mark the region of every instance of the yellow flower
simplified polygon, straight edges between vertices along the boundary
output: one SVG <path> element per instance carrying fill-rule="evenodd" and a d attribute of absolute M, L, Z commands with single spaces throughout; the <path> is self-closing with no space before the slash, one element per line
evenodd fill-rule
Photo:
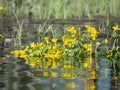
<path fill-rule="evenodd" d="M 92 45 L 90 44 L 84 44 L 84 48 L 86 49 L 88 53 L 91 53 L 92 51 Z"/>
<path fill-rule="evenodd" d="M 52 42 L 55 43 L 57 42 L 57 39 L 56 38 L 52 38 Z"/>
<path fill-rule="evenodd" d="M 14 50 L 16 51 L 13 51 L 10 53 L 15 55 L 15 57 L 18 57 L 20 53 L 19 54 L 19 50 Z"/>
<path fill-rule="evenodd" d="M 30 45 L 31 48 L 36 48 L 36 45 L 33 41 Z"/>
<path fill-rule="evenodd" d="M 29 64 L 29 60 L 26 59 L 25 62 L 25 64 Z"/>
<path fill-rule="evenodd" d="M 73 83 L 70 83 L 66 84 L 67 89 L 68 88 L 72 88 L 70 89 L 75 88 L 75 84 Z"/>
<path fill-rule="evenodd" d="M 92 63 L 92 57 L 88 57 L 87 60 L 88 63 Z"/>
<path fill-rule="evenodd" d="M 95 90 L 95 85 L 91 85 L 89 88 L 89 90 Z"/>
<path fill-rule="evenodd" d="M 88 63 L 83 63 L 83 67 L 88 68 L 89 67 Z"/>
<path fill-rule="evenodd" d="M 0 6 L 0 11 L 4 10 L 3 9 L 3 6 Z"/>
<path fill-rule="evenodd" d="M 5 37 L 1 34 L 0 33 L 0 38 L 4 38 Z"/>
<path fill-rule="evenodd" d="M 29 46 L 26 46 L 25 49 L 29 49 Z"/>
<path fill-rule="evenodd" d="M 90 35 L 93 41 L 94 40 L 97 38 L 97 37 L 99 33 L 98 31 L 97 33 L 97 31 L 94 27 L 86 25 L 85 27 L 90 34 Z"/>
<path fill-rule="evenodd" d="M 114 75 L 113 78 L 113 80 L 117 80 L 118 78 L 119 77 Z"/>
<path fill-rule="evenodd" d="M 78 30 L 81 30 L 81 28 L 78 28 Z"/>
<path fill-rule="evenodd" d="M 56 69 L 57 67 L 56 62 L 53 62 L 51 68 L 52 69 Z"/>
<path fill-rule="evenodd" d="M 44 39 L 47 44 L 49 43 L 49 37 L 45 37 Z"/>
<path fill-rule="evenodd" d="M 108 44 L 108 39 L 105 39 L 104 42 L 106 44 Z"/>
<path fill-rule="evenodd" d="M 69 27 L 71 28 L 66 28 L 67 31 L 73 34 L 76 34 L 76 31 L 74 27 Z"/>
<path fill-rule="evenodd" d="M 112 27 L 114 31 L 120 30 L 119 26 L 117 25 Z"/>

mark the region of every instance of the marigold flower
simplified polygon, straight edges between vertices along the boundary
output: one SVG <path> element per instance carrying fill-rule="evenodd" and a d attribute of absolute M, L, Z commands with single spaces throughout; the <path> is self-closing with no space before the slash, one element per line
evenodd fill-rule
<path fill-rule="evenodd" d="M 49 43 L 49 37 L 45 37 L 44 39 L 47 44 Z"/>
<path fill-rule="evenodd" d="M 76 31 L 74 27 L 69 27 L 71 28 L 66 28 L 67 31 L 73 34 L 76 34 Z"/>
<path fill-rule="evenodd" d="M 52 42 L 55 43 L 57 42 L 57 39 L 56 38 L 52 38 Z"/>
<path fill-rule="evenodd" d="M 2 11 L 4 9 L 3 6 L 0 6 L 0 11 Z"/>
<path fill-rule="evenodd" d="M 112 27 L 114 31 L 120 30 L 119 26 L 117 25 Z"/>
<path fill-rule="evenodd" d="M 104 42 L 106 44 L 108 44 L 108 39 L 105 39 Z"/>
<path fill-rule="evenodd" d="M 84 44 L 84 48 L 86 49 L 88 53 L 91 53 L 92 51 L 92 45 L 90 44 Z"/>
<path fill-rule="evenodd" d="M 0 34 L 0 38 L 4 38 L 4 35 Z"/>
<path fill-rule="evenodd" d="M 99 32 L 97 32 L 97 31 L 94 27 L 86 25 L 85 27 L 90 34 L 90 35 L 92 39 L 92 40 L 96 40 L 97 36 L 98 36 Z"/>

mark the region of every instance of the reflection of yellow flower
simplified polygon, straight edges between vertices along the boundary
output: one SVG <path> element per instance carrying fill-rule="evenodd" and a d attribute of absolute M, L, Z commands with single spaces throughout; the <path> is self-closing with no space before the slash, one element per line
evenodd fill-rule
<path fill-rule="evenodd" d="M 57 73 L 55 72 L 51 72 L 51 76 L 53 77 L 57 77 Z"/>
<path fill-rule="evenodd" d="M 44 73 L 43 71 L 43 76 L 45 77 L 49 76 L 49 73 L 45 71 Z"/>
<path fill-rule="evenodd" d="M 65 87 L 70 88 L 75 88 L 75 84 L 73 83 L 69 83 L 65 85 L 67 86 Z"/>
<path fill-rule="evenodd" d="M 96 75 L 92 75 L 89 77 L 92 81 L 92 79 L 96 79 Z"/>
<path fill-rule="evenodd" d="M 92 79 L 96 79 L 96 74 L 95 70 L 92 70 L 90 73 L 90 77 L 88 78 Z"/>
<path fill-rule="evenodd" d="M 62 73 L 62 77 L 64 78 L 68 78 L 71 77 L 71 73 L 64 73 L 66 72 Z"/>
<path fill-rule="evenodd" d="M 95 82 L 92 80 L 89 81 L 89 87 L 90 85 L 89 90 L 95 90 Z"/>
<path fill-rule="evenodd" d="M 0 10 L 2 11 L 3 10 L 3 6 L 0 6 Z"/>

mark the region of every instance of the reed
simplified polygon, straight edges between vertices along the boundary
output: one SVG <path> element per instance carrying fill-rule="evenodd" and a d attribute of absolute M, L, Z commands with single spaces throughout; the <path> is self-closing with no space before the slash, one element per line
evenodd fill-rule
<path fill-rule="evenodd" d="M 33 17 L 37 19 L 70 19 L 68 18 L 74 19 L 78 19 L 84 16 L 86 16 L 90 18 L 94 18 L 92 17 L 97 15 L 108 16 L 106 15 L 115 16 L 119 16 L 120 14 L 120 10 L 119 12 L 120 5 L 119 0 L 100 0 L 102 1 L 96 0 L 89 0 L 91 1 L 85 0 L 54 0 L 33 0 L 35 1 L 29 0 L 22 0 L 23 1 L 21 3 L 17 3 L 17 1 L 20 2 L 21 0 L 17 0 L 16 3 L 14 0 L 10 1 L 5 1 L 1 0 L 1 2 L 0 4 L 4 5 L 6 9 L 7 10 L 7 8 L 11 8 L 15 10 L 15 13 L 19 16 L 27 16 L 31 15 Z M 8 12 L 10 15 L 11 13 Z M 6 14 L 7 12 L 6 10 Z"/>
<path fill-rule="evenodd" d="M 20 47 L 21 47 L 22 43 L 22 40 L 21 42 L 22 38 L 22 31 L 23 31 L 22 27 L 23 23 L 19 21 L 21 20 L 18 19 L 18 16 L 14 13 L 16 12 L 12 11 L 14 16 L 16 19 L 18 26 L 18 30 L 19 28 L 18 33 L 18 41 L 17 46 Z"/>

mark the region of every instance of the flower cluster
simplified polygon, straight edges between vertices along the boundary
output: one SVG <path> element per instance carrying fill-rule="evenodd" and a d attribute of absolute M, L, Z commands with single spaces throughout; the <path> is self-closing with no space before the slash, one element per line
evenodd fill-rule
<path fill-rule="evenodd" d="M 74 44 L 73 44 L 76 40 L 77 38 L 76 31 L 74 27 L 70 27 L 65 29 L 67 30 L 65 31 L 69 32 L 65 34 L 62 36 L 62 41 L 64 45 L 70 47 L 74 47 Z"/>
<path fill-rule="evenodd" d="M 97 31 L 94 27 L 86 25 L 87 26 L 85 26 L 87 30 L 90 34 L 92 40 L 96 40 L 97 36 L 98 36 L 99 32 L 97 32 Z"/>
<path fill-rule="evenodd" d="M 26 64 L 28 64 L 35 67 L 35 66 L 37 67 L 41 67 L 40 64 L 40 62 L 41 64 L 44 60 L 50 63 L 53 63 L 53 67 L 51 68 L 56 68 L 56 65 L 55 67 L 54 63 L 56 60 L 59 61 L 64 61 L 68 60 L 65 58 L 70 57 L 77 57 L 79 59 L 83 59 L 89 57 L 92 52 L 92 43 L 89 42 L 92 41 L 88 38 L 83 36 L 79 34 L 81 33 L 79 32 L 82 32 L 80 28 L 76 28 L 72 26 L 73 27 L 67 27 L 65 31 L 65 32 L 61 38 L 62 40 L 61 44 L 60 45 L 57 41 L 57 38 L 50 38 L 50 36 L 46 36 L 42 42 L 38 42 L 36 43 L 32 42 L 31 44 L 24 47 L 23 49 L 19 50 L 15 50 L 10 53 L 13 54 L 17 57 L 22 58 L 26 60 Z M 86 26 L 87 28 L 86 32 L 90 33 L 90 35 L 94 41 L 97 37 L 97 35 L 98 33 L 94 27 L 90 26 Z M 50 65 L 51 64 L 46 64 L 46 67 L 49 67 Z M 85 42 L 85 39 L 87 38 L 88 40 L 88 42 Z M 84 35 L 86 34 L 85 32 Z"/>

